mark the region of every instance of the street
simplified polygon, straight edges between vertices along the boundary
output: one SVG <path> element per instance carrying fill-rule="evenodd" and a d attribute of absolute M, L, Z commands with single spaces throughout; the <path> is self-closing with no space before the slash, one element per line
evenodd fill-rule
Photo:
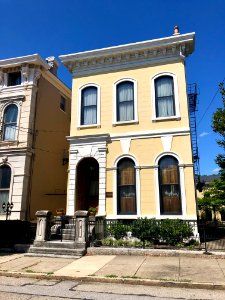
<path fill-rule="evenodd" d="M 195 300 L 209 300 L 213 299 L 220 300 L 225 300 L 225 290 L 211 290 L 195 289 L 177 288 L 153 286 L 106 283 L 101 283 L 97 282 L 91 283 L 73 280 L 41 280 L 33 278 L 17 278 L 2 276 L 0 276 L 0 300 L 8 300 L 6 299 L 15 300 L 35 300 L 40 299 L 44 300 L 49 299 L 59 300 L 66 299 L 82 299 L 93 300 L 91 299 L 124 300 L 136 299 L 143 300 L 148 299 L 161 300 L 180 299 Z"/>

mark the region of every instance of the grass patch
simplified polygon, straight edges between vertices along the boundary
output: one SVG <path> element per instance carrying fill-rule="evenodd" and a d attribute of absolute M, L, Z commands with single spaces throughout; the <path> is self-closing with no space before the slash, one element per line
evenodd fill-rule
<path fill-rule="evenodd" d="M 47 275 L 53 275 L 55 273 L 53 272 L 48 272 Z"/>
<path fill-rule="evenodd" d="M 141 279 L 141 277 L 135 276 L 123 276 L 120 278 L 129 279 Z"/>
<path fill-rule="evenodd" d="M 30 269 L 26 269 L 28 270 L 25 270 L 25 272 L 30 273 L 34 273 L 34 271 Z"/>
<path fill-rule="evenodd" d="M 111 278 L 117 278 L 118 276 L 114 274 L 109 274 L 104 277 Z"/>

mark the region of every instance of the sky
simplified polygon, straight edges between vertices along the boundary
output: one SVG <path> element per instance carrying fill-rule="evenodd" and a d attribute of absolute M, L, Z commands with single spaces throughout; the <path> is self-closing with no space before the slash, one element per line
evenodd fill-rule
<path fill-rule="evenodd" d="M 219 137 L 212 131 L 211 124 L 212 115 L 218 107 L 222 107 L 222 100 L 218 88 L 219 83 L 225 79 L 225 0 L 178 0 L 163 0 L 159 1 L 147 0 L 51 0 L 40 0 L 36 1 L 24 0 L 0 0 L 1 23 L 0 30 L 0 59 L 4 59 L 37 53 L 44 58 L 95 49 L 164 37 L 172 35 L 174 25 L 179 25 L 181 34 L 196 32 L 196 39 L 195 52 L 186 59 L 186 74 L 188 83 L 197 83 L 199 89 L 197 119 L 198 142 L 200 158 L 200 168 L 201 174 L 214 174 L 218 173 L 218 167 L 214 161 L 217 154 L 222 153 L 222 149 L 217 146 L 216 141 Z M 71 76 L 64 66 L 60 65 L 58 76 L 70 87 L 72 82 Z"/>

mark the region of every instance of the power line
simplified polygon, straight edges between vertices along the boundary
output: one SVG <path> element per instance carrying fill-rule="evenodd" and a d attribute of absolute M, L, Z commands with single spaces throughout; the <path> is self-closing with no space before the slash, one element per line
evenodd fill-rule
<path fill-rule="evenodd" d="M 212 99 L 206 109 L 197 125 L 198 127 L 199 125 L 205 116 L 208 110 L 215 99 L 220 89 L 221 88 L 218 88 Z M 223 83 L 225 79 L 225 77 L 222 82 Z"/>

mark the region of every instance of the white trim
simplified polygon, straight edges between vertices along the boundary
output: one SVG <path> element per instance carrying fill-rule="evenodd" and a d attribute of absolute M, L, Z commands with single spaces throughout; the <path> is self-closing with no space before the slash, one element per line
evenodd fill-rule
<path fill-rule="evenodd" d="M 128 137 L 137 138 L 144 138 L 159 137 L 167 135 L 171 135 L 175 136 L 182 135 L 190 135 L 190 128 L 188 127 L 186 127 L 181 128 L 168 129 L 156 130 L 149 130 L 137 132 L 130 132 L 119 134 L 118 133 L 114 134 L 110 134 L 111 140 L 119 140 L 122 138 Z"/>
<path fill-rule="evenodd" d="M 168 152 L 164 152 L 160 154 L 155 158 L 154 163 L 156 167 L 154 169 L 155 188 L 156 202 L 156 217 L 157 219 L 164 218 L 182 218 L 186 219 L 187 217 L 186 195 L 185 190 L 184 167 L 183 163 L 181 159 L 176 153 L 169 151 Z M 160 195 L 159 190 L 158 169 L 158 163 L 161 158 L 168 155 L 175 157 L 178 161 L 180 184 L 180 188 L 181 196 L 180 194 L 181 200 L 181 206 L 182 210 L 181 214 L 171 215 L 161 214 L 160 211 Z"/>
<path fill-rule="evenodd" d="M 151 78 L 151 90 L 152 108 L 152 121 L 160 121 L 169 120 L 180 119 L 179 99 L 178 96 L 178 90 L 177 75 L 173 73 L 169 72 L 160 72 L 162 73 L 158 73 Z M 174 92 L 175 115 L 174 116 L 164 117 L 157 117 L 156 114 L 156 108 L 155 89 L 155 80 L 160 77 L 162 77 L 163 76 L 169 76 L 173 78 Z"/>
<path fill-rule="evenodd" d="M 101 104 L 100 97 L 100 86 L 97 84 L 93 83 L 89 83 L 80 87 L 78 93 L 78 100 L 77 117 L 77 128 L 84 128 L 100 126 L 100 102 Z M 88 87 L 93 87 L 97 88 L 97 122 L 98 123 L 94 124 L 81 125 L 81 109 L 82 91 L 84 89 Z"/>
<path fill-rule="evenodd" d="M 172 44 L 188 42 L 193 42 L 195 37 L 195 32 L 191 32 L 193 33 L 181 34 L 183 35 L 172 36 L 156 39 L 139 42 L 110 47 L 93 50 L 81 52 L 59 56 L 59 59 L 64 63 L 65 63 L 78 59 L 84 59 L 101 56 L 104 55 L 115 54 L 120 53 L 126 51 L 133 50 L 137 51 L 138 50 L 142 50 L 148 48 L 152 49 L 151 48 L 167 46 Z M 189 52 L 190 54 L 193 50 L 194 46 L 194 44 L 192 50 L 190 47 Z"/>
<path fill-rule="evenodd" d="M 134 123 L 138 123 L 138 113 L 137 94 L 137 80 L 132 78 L 123 78 L 121 79 L 116 81 L 113 85 L 113 120 L 112 122 L 114 126 L 117 125 L 129 124 Z M 123 82 L 128 82 L 126 81 L 134 83 L 133 84 L 134 91 L 134 119 L 127 121 L 117 121 L 117 85 Z"/>
<path fill-rule="evenodd" d="M 115 219 L 134 219 L 141 216 L 141 207 L 140 182 L 140 171 L 138 167 L 139 165 L 136 159 L 133 155 L 127 154 L 123 155 L 118 156 L 114 163 L 113 176 L 113 213 L 112 218 Z M 123 215 L 117 214 L 117 166 L 120 160 L 126 158 L 130 159 L 134 162 L 135 166 L 134 165 L 135 170 L 136 180 L 136 205 L 137 213 L 134 215 Z"/>

